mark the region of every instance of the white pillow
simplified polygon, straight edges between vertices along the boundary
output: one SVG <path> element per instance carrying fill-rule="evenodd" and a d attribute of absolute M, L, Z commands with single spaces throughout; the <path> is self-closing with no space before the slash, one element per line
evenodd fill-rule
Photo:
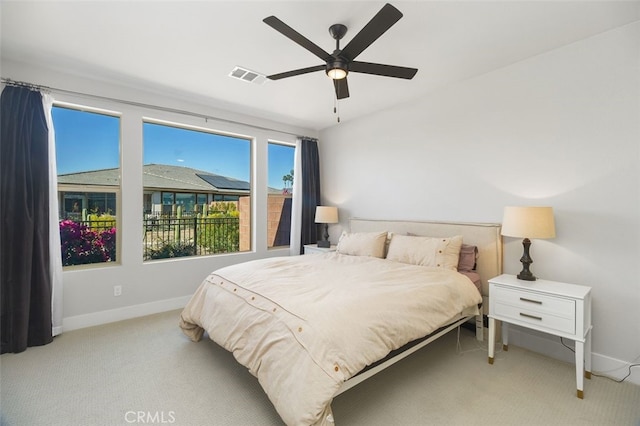
<path fill-rule="evenodd" d="M 384 258 L 385 252 L 385 245 L 387 238 L 387 232 L 383 232 L 351 233 L 343 232 L 339 240 L 336 251 L 341 254 L 361 256 L 367 256 L 380 258 Z"/>
<path fill-rule="evenodd" d="M 416 265 L 436 267 L 446 269 L 456 270 L 459 260 L 460 249 L 462 244 L 462 236 L 456 236 L 448 238 L 409 236 L 394 234 L 391 240 L 386 258 L 394 261 Z"/>

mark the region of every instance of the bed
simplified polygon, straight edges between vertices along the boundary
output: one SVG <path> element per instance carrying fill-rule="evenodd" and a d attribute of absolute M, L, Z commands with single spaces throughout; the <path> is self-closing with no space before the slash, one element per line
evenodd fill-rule
<path fill-rule="evenodd" d="M 343 232 L 336 253 L 268 258 L 222 268 L 207 276 L 181 314 L 180 327 L 191 340 L 200 341 L 206 331 L 210 339 L 231 352 L 258 380 L 286 425 L 334 425 L 330 402 L 336 396 L 465 322 L 474 320 L 478 340 L 483 338 L 482 310 L 488 294 L 488 279 L 501 273 L 501 244 L 499 224 L 481 224 L 350 219 L 349 232 Z M 458 271 L 462 243 L 477 250 L 473 263 L 475 267 L 466 276 Z"/>

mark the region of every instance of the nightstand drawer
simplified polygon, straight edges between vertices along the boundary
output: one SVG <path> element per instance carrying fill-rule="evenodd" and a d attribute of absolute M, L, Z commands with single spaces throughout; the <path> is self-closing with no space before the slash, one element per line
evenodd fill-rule
<path fill-rule="evenodd" d="M 575 318 L 575 300 L 545 295 L 530 291 L 507 288 L 496 285 L 492 287 L 490 296 L 495 302 L 510 305 L 516 308 L 525 310 L 535 313 L 550 313 L 555 316 L 565 317 L 571 319 Z"/>
<path fill-rule="evenodd" d="M 537 310 L 527 309 L 526 307 L 510 305 L 500 301 L 492 301 L 494 308 L 494 316 L 499 319 L 503 319 L 507 321 L 512 321 L 515 323 L 521 323 L 533 325 L 538 329 L 544 328 L 545 329 L 571 334 L 575 334 L 575 321 L 574 317 L 557 316 L 548 312 Z"/>

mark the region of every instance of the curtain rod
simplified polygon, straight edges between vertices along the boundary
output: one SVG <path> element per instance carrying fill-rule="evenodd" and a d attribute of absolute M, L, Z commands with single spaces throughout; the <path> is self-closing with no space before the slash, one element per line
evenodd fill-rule
<path fill-rule="evenodd" d="M 84 93 L 65 89 L 56 88 L 28 82 L 18 81 L 3 77 L 1 77 L 0 82 L 4 83 L 7 85 L 25 87 L 31 90 L 37 90 L 49 93 L 58 93 L 108 101 L 139 107 L 152 109 L 160 111 L 190 116 L 204 119 L 205 120 L 213 120 L 230 124 L 247 126 L 256 129 L 270 131 L 274 131 L 294 136 L 300 138 L 317 139 L 306 136 L 302 136 L 298 134 L 267 127 L 260 126 L 248 123 L 216 117 L 184 110 L 165 107 L 143 103 L 98 95 Z"/>

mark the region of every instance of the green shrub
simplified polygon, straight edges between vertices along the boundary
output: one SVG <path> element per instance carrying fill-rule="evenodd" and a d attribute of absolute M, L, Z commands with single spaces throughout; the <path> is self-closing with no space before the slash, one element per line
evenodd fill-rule
<path fill-rule="evenodd" d="M 177 257 L 194 256 L 196 253 L 196 248 L 195 244 L 187 242 L 179 242 L 172 242 L 166 243 L 159 248 L 156 249 L 152 248 L 147 248 L 145 251 L 145 258 L 150 260 L 157 259 L 175 258 Z"/>
<path fill-rule="evenodd" d="M 92 230 L 97 232 L 102 231 L 116 227 L 116 219 L 113 215 L 105 213 L 100 215 L 96 214 L 91 214 L 87 215 L 88 227 Z"/>
<path fill-rule="evenodd" d="M 239 217 L 240 213 L 237 209 L 236 203 L 232 202 L 214 202 L 209 205 L 209 215 L 198 219 L 197 234 L 197 239 L 198 245 L 202 246 L 210 253 L 229 253 L 239 251 L 239 243 L 240 239 L 239 226 Z"/>

